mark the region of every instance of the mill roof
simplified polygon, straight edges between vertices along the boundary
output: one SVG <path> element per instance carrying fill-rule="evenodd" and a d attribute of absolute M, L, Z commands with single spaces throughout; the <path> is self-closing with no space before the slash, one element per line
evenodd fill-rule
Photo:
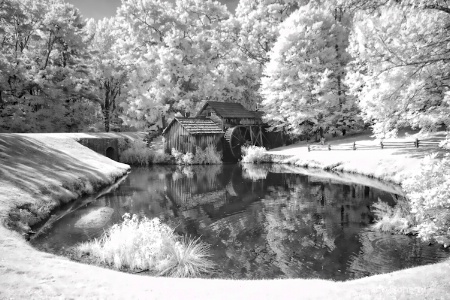
<path fill-rule="evenodd" d="M 225 102 L 213 101 L 207 101 L 204 105 L 200 111 L 198 115 L 209 105 L 216 113 L 219 116 L 223 118 L 239 118 L 254 119 L 259 117 L 252 112 L 243 107 L 240 103 Z"/>
<path fill-rule="evenodd" d="M 172 125 L 177 122 L 187 131 L 192 135 L 207 134 L 219 134 L 223 133 L 222 129 L 214 122 L 212 120 L 204 118 L 181 118 L 177 117 L 172 120 L 172 122 L 164 129 L 163 134 L 165 134 Z"/>

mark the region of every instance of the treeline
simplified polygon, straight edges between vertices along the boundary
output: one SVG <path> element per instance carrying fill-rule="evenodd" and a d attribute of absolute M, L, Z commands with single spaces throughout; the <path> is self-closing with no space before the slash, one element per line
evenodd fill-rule
<path fill-rule="evenodd" d="M 61 0 L 0 0 L 0 130 L 14 132 L 83 131 L 95 127 L 108 131 L 117 127 L 151 128 L 158 125 L 162 115 L 169 117 L 177 113 L 196 112 L 204 100 L 240 102 L 249 109 L 263 109 L 266 113 L 266 120 L 274 130 L 283 130 L 291 134 L 329 133 L 336 134 L 371 124 L 378 135 L 394 134 L 401 126 L 411 126 L 430 130 L 449 122 L 448 76 L 450 11 L 447 1 L 432 0 L 380 1 L 330 0 L 317 1 L 299 0 L 241 0 L 234 16 L 218 1 L 192 0 L 179 0 L 174 3 L 161 0 L 124 0 L 113 18 L 96 21 L 84 20 L 77 9 Z"/>

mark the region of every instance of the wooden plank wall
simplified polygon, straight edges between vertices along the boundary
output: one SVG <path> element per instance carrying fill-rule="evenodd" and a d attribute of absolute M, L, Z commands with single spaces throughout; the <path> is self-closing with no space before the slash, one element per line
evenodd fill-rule
<path fill-rule="evenodd" d="M 171 127 L 165 136 L 164 148 L 165 152 L 170 154 L 172 148 L 184 153 L 190 152 L 194 154 L 197 146 L 203 149 L 210 145 L 215 147 L 218 151 L 222 151 L 221 139 L 224 134 L 207 134 L 191 135 L 176 121 Z"/>

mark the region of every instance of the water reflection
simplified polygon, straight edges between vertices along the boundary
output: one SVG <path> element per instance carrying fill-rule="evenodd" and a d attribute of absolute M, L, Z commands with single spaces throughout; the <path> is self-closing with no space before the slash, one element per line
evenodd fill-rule
<path fill-rule="evenodd" d="M 97 201 L 79 209 L 54 223 L 49 231 L 34 240 L 35 245 L 50 251 L 58 252 L 79 242 L 100 236 L 106 228 L 120 221 L 123 214 L 127 212 L 149 217 L 158 217 L 176 228 L 177 232 L 201 238 L 209 243 L 219 271 L 213 276 L 232 278 L 322 278 L 341 280 L 366 276 L 438 261 L 449 256 L 449 252 L 437 246 L 429 246 L 412 237 L 391 235 L 372 231 L 369 226 L 373 219 L 371 205 L 379 199 L 394 204 L 398 196 L 367 186 L 352 184 L 345 184 L 329 179 L 298 174 L 281 174 L 273 172 L 270 166 L 247 166 L 225 165 L 221 166 L 166 167 L 140 168 L 134 170 L 119 188 L 102 197 Z M 97 221 L 99 216 L 103 218 L 101 222 Z"/>

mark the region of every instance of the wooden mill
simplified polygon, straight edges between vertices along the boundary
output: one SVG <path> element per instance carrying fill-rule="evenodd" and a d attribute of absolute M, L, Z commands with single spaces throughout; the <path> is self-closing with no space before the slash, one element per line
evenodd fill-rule
<path fill-rule="evenodd" d="M 241 147 L 245 145 L 254 145 L 269 148 L 281 146 L 283 141 L 280 133 L 269 133 L 264 129 L 268 126 L 262 122 L 262 112 L 246 110 L 240 103 L 233 103 L 213 101 L 207 101 L 200 110 L 195 118 L 182 119 L 180 118 L 175 118 L 163 133 L 166 140 L 166 151 L 172 147 L 180 151 L 185 151 L 199 145 L 203 150 L 207 145 L 214 144 L 217 150 L 223 150 L 223 155 L 224 161 L 233 161 L 240 160 L 242 155 L 241 151 Z M 187 123 L 196 123 L 195 130 L 191 129 Z M 217 145 L 217 139 L 220 135 L 222 145 Z M 197 135 L 197 138 L 189 138 L 188 135 Z M 206 137 L 199 138 L 200 135 L 207 135 L 211 137 Z M 201 141 L 201 145 L 197 143 Z"/>

